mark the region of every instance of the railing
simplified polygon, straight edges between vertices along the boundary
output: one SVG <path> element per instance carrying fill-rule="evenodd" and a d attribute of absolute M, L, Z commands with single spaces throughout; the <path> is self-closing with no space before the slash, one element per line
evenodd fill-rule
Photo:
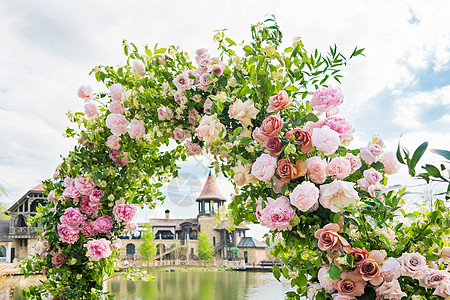
<path fill-rule="evenodd" d="M 37 229 L 35 228 L 31 229 L 30 227 L 10 227 L 9 235 L 37 235 L 38 233 Z"/>

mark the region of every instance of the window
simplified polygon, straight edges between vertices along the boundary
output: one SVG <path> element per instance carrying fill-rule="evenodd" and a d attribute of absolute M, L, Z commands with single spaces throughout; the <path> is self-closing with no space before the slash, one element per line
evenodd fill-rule
<path fill-rule="evenodd" d="M 213 240 L 213 245 L 214 247 L 216 243 L 216 239 L 214 235 Z"/>
<path fill-rule="evenodd" d="M 130 245 L 129 243 L 126 247 L 126 254 L 129 255 L 134 255 L 135 253 L 135 245 L 130 243 Z"/>

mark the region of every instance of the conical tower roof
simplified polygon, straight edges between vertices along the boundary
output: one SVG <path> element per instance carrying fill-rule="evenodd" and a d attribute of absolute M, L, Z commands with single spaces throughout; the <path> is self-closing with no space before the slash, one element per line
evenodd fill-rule
<path fill-rule="evenodd" d="M 210 171 L 202 191 L 200 195 L 196 200 L 196 201 L 209 200 L 215 200 L 226 201 L 225 197 L 222 195 L 216 183 L 215 179 Z"/>

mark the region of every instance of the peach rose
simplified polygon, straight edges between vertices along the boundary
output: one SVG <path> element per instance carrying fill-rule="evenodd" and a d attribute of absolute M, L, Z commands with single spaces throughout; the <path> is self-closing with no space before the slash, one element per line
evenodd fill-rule
<path fill-rule="evenodd" d="M 96 104 L 92 102 L 89 102 L 84 105 L 84 111 L 85 115 L 89 118 L 93 118 L 98 117 L 100 113 Z"/>
<path fill-rule="evenodd" d="M 333 176 L 333 177 L 341 180 L 349 176 L 351 172 L 351 166 L 349 161 L 343 158 L 337 157 L 332 159 L 326 168 L 326 172 L 327 176 Z"/>
<path fill-rule="evenodd" d="M 262 154 L 261 156 L 257 158 L 255 162 L 253 164 L 251 170 L 251 174 L 257 178 L 259 180 L 264 181 L 268 180 L 273 177 L 273 176 L 275 172 L 277 161 L 276 163 L 276 158 L 273 157 L 268 154 Z"/>
<path fill-rule="evenodd" d="M 292 100 L 288 95 L 286 91 L 282 90 L 276 95 L 270 97 L 269 100 L 269 107 L 267 108 L 267 112 L 271 113 L 280 110 L 284 108 L 288 105 L 292 103 Z"/>
<path fill-rule="evenodd" d="M 93 97 L 92 92 L 93 94 L 93 90 L 91 86 L 89 85 L 83 85 L 78 89 L 77 94 L 78 96 L 86 102 L 91 101 Z"/>
<path fill-rule="evenodd" d="M 217 114 L 211 115 L 213 116 L 204 115 L 201 120 L 198 128 L 195 130 L 200 140 L 205 141 L 208 145 L 215 141 L 222 139 L 226 135 L 226 131 L 225 126 L 217 119 Z"/>
<path fill-rule="evenodd" d="M 235 181 L 238 186 L 242 186 L 249 183 L 250 182 L 255 180 L 256 178 L 251 174 L 250 173 L 252 165 L 250 164 L 243 165 L 240 161 L 237 166 L 231 168 L 235 174 L 234 177 Z"/>
<path fill-rule="evenodd" d="M 230 105 L 228 113 L 231 119 L 235 119 L 241 122 L 244 128 L 251 126 L 251 119 L 255 119 L 259 111 L 259 110 L 255 108 L 254 103 L 250 100 L 243 102 L 239 99 L 237 99 L 234 103 Z"/>
<path fill-rule="evenodd" d="M 277 173 L 286 184 L 292 180 L 293 180 L 305 175 L 307 170 L 305 162 L 302 160 L 297 160 L 296 164 L 291 163 L 286 159 L 284 158 L 278 161 Z"/>
<path fill-rule="evenodd" d="M 311 137 L 309 132 L 303 129 L 299 128 L 294 128 L 296 129 L 291 130 L 286 133 L 286 138 L 289 140 L 292 135 L 294 136 L 294 141 L 295 139 L 296 144 L 301 145 L 301 151 L 306 154 L 310 152 L 312 148 Z"/>
<path fill-rule="evenodd" d="M 319 194 L 319 190 L 312 182 L 304 181 L 294 189 L 290 195 L 290 200 L 292 205 L 296 207 L 301 211 L 305 212 L 313 208 L 318 202 Z"/>
<path fill-rule="evenodd" d="M 350 254 L 354 257 L 353 265 L 355 266 L 360 264 L 368 257 L 369 253 L 367 250 L 364 250 L 357 247 L 353 247 L 349 253 Z"/>
<path fill-rule="evenodd" d="M 353 189 L 354 183 L 336 180 L 331 183 L 327 184 L 320 185 L 320 196 L 319 201 L 322 206 L 329 209 L 333 212 L 337 212 L 341 211 L 340 207 L 344 207 L 355 202 L 359 197 L 357 191 Z"/>
<path fill-rule="evenodd" d="M 360 156 L 356 156 L 350 153 L 343 157 L 348 160 L 350 163 L 351 169 L 351 173 L 353 173 L 359 169 L 362 165 L 361 161 L 359 157 Z"/>
<path fill-rule="evenodd" d="M 326 180 L 326 168 L 327 164 L 326 161 L 317 156 L 312 156 L 314 157 L 309 158 L 306 160 L 307 174 L 308 174 L 311 181 L 315 183 L 321 184 L 325 182 Z"/>
<path fill-rule="evenodd" d="M 278 132 L 282 129 L 283 125 L 283 121 L 278 113 L 277 115 L 272 115 L 268 117 L 265 119 L 260 127 L 260 133 L 267 136 L 268 137 L 277 135 Z"/>
<path fill-rule="evenodd" d="M 109 114 L 106 120 L 106 126 L 110 129 L 113 134 L 119 136 L 127 132 L 129 123 L 127 119 L 123 115 L 119 114 Z"/>
<path fill-rule="evenodd" d="M 268 138 L 267 136 L 261 133 L 260 128 L 256 128 L 253 132 L 252 135 L 253 139 L 254 139 L 262 146 L 264 146 L 265 142 Z"/>
<path fill-rule="evenodd" d="M 341 273 L 341 279 L 336 282 L 335 287 L 340 295 L 351 297 L 350 299 L 360 296 L 364 294 L 364 290 L 367 283 L 366 283 L 357 270 L 353 271 L 354 272 L 346 271 Z"/>
<path fill-rule="evenodd" d="M 119 114 L 123 114 L 123 108 L 120 102 L 116 101 L 112 101 L 109 105 L 109 109 L 111 113 Z"/>
<path fill-rule="evenodd" d="M 145 66 L 143 62 L 141 60 L 137 59 L 133 59 L 132 62 L 132 68 L 137 74 L 141 76 L 145 76 Z"/>
<path fill-rule="evenodd" d="M 128 132 L 131 138 L 143 137 L 145 133 L 145 131 L 144 122 L 141 120 L 133 119 L 130 124 L 130 128 L 129 128 Z"/>
<path fill-rule="evenodd" d="M 121 147 L 120 143 L 119 143 L 121 139 L 120 137 L 115 135 L 112 135 L 107 138 L 106 144 L 110 149 L 117 150 Z"/>
<path fill-rule="evenodd" d="M 380 285 L 383 281 L 383 279 L 381 275 L 380 274 L 381 271 L 379 265 L 373 260 L 369 258 L 368 258 L 359 264 L 358 269 L 362 277 L 365 281 L 369 281 L 372 285 L 376 286 Z"/>
<path fill-rule="evenodd" d="M 339 236 L 337 232 L 340 230 L 340 226 L 334 223 L 330 223 L 326 225 L 321 229 L 320 229 L 315 232 L 315 236 L 318 240 L 318 245 L 319 249 L 323 251 L 332 250 L 337 250 L 341 249 L 342 245 Z"/>

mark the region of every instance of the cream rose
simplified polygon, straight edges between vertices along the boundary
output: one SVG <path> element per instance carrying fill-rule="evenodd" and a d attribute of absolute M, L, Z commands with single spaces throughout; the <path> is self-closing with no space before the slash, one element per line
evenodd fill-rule
<path fill-rule="evenodd" d="M 329 209 L 333 212 L 337 212 L 341 211 L 340 207 L 344 207 L 355 202 L 359 197 L 357 192 L 353 187 L 354 183 L 336 180 L 331 183 L 327 184 L 320 185 L 320 196 L 319 201 L 322 206 Z"/>
<path fill-rule="evenodd" d="M 200 140 L 205 141 L 208 145 L 215 141 L 220 139 L 226 135 L 226 130 L 224 125 L 220 123 L 217 117 L 217 114 L 211 115 L 213 116 L 204 115 L 201 120 L 199 126 L 196 130 L 196 132 Z"/>
<path fill-rule="evenodd" d="M 251 126 L 251 119 L 255 119 L 259 111 L 259 110 L 255 108 L 254 103 L 250 100 L 243 102 L 239 99 L 238 99 L 231 105 L 230 105 L 228 113 L 230 118 L 235 119 L 241 122 L 244 128 Z"/>

